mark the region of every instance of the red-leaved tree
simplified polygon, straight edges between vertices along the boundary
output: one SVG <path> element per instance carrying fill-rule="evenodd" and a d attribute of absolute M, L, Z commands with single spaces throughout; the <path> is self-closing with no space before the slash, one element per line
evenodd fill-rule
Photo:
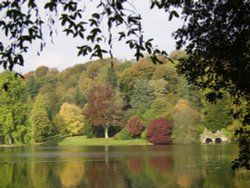
<path fill-rule="evenodd" d="M 149 124 L 147 132 L 147 138 L 151 143 L 156 144 L 170 144 L 171 142 L 172 127 L 170 123 L 165 119 L 163 118 L 159 118 L 154 120 Z"/>
<path fill-rule="evenodd" d="M 131 117 L 130 118 L 127 123 L 127 127 L 129 134 L 133 137 L 139 137 L 143 131 L 144 129 L 144 124 L 142 120 L 141 120 L 139 116 L 136 115 Z"/>
<path fill-rule="evenodd" d="M 108 138 L 108 131 L 109 127 L 114 126 L 122 126 L 123 124 L 123 113 L 121 103 L 120 105 L 118 101 L 116 101 L 115 94 L 112 89 L 111 86 L 107 85 L 103 85 L 103 86 L 94 87 L 90 92 L 88 99 L 88 104 L 87 109 L 85 115 L 88 122 L 89 123 L 94 126 L 100 126 L 104 128 L 105 134 L 105 138 Z"/>

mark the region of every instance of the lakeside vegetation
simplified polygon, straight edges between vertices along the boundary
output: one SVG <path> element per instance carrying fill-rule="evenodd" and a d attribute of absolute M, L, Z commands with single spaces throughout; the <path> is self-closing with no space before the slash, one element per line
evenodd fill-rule
<path fill-rule="evenodd" d="M 174 64 L 166 60 L 164 64 L 153 64 L 150 58 L 144 58 L 137 62 L 106 59 L 89 62 L 73 66 L 61 72 L 55 69 L 42 66 L 24 75 L 25 79 L 16 78 L 12 73 L 6 71 L 0 74 L 1 89 L 0 98 L 1 105 L 0 122 L 0 144 L 10 145 L 40 143 L 56 135 L 61 135 L 67 137 L 78 136 L 84 136 L 89 138 L 112 137 L 116 140 L 111 143 L 128 144 L 135 141 L 118 142 L 119 140 L 144 139 L 156 144 L 180 143 L 178 144 L 199 143 L 199 137 L 205 128 L 212 131 L 223 130 L 228 137 L 234 139 L 234 130 L 241 126 L 241 121 L 233 121 L 230 111 L 235 108 L 225 91 L 223 100 L 218 100 L 216 104 L 210 104 L 205 99 L 206 91 L 202 91 L 187 83 L 184 77 L 178 74 L 175 66 L 178 65 L 178 59 L 186 55 L 182 52 L 175 51 L 171 57 L 175 62 Z M 81 142 L 80 137 L 76 137 L 73 143 Z M 66 139 L 61 143 L 70 144 L 70 140 Z M 94 143 L 103 142 L 107 140 L 98 139 Z M 144 144 L 142 140 L 138 140 L 138 144 Z M 9 90 L 3 90 L 6 86 Z M 112 139 L 108 139 L 110 143 Z"/>

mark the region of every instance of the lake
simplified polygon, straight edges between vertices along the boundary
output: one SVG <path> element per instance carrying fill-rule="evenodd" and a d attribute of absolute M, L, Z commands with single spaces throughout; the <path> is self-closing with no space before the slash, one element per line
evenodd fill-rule
<path fill-rule="evenodd" d="M 239 170 L 234 173 L 231 170 L 231 162 L 237 155 L 237 145 L 228 145 L 178 145 L 156 146 L 112 146 L 55 147 L 18 147 L 0 148 L 0 188 L 58 188 L 62 187 L 101 188 L 190 188 L 224 188 L 250 188 L 250 172 L 243 170 Z"/>

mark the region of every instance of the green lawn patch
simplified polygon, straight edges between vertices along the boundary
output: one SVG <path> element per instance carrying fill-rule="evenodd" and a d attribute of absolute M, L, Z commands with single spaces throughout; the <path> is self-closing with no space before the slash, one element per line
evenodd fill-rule
<path fill-rule="evenodd" d="M 112 138 L 107 138 L 109 139 L 103 138 L 88 138 L 85 136 L 63 137 L 65 136 L 54 136 L 41 143 L 37 143 L 34 145 L 40 145 L 53 146 L 57 145 L 58 146 L 104 146 L 111 145 L 109 146 L 115 145 L 113 146 L 120 145 L 151 145 L 151 143 L 146 140 L 142 139 L 121 140 L 116 140 Z M 26 146 L 28 145 L 22 144 L 14 144 L 12 145 L 0 145 L 0 147 L 11 147 Z"/>
<path fill-rule="evenodd" d="M 84 136 L 77 136 L 73 137 L 65 137 L 64 139 L 57 143 L 60 146 L 96 146 L 115 145 L 148 145 L 151 144 L 147 141 L 142 139 L 124 140 L 115 140 L 112 138 L 104 139 L 106 138 L 87 138 Z"/>

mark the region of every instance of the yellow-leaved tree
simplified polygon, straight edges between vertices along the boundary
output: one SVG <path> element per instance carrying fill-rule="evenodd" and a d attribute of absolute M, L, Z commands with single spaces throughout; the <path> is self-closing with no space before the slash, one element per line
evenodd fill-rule
<path fill-rule="evenodd" d="M 62 121 L 62 123 L 60 123 L 60 127 L 58 127 L 60 133 L 65 134 L 63 135 L 71 136 L 80 135 L 82 132 L 84 125 L 84 118 L 81 108 L 76 105 L 65 102 L 62 105 L 59 112 L 59 116 Z"/>

